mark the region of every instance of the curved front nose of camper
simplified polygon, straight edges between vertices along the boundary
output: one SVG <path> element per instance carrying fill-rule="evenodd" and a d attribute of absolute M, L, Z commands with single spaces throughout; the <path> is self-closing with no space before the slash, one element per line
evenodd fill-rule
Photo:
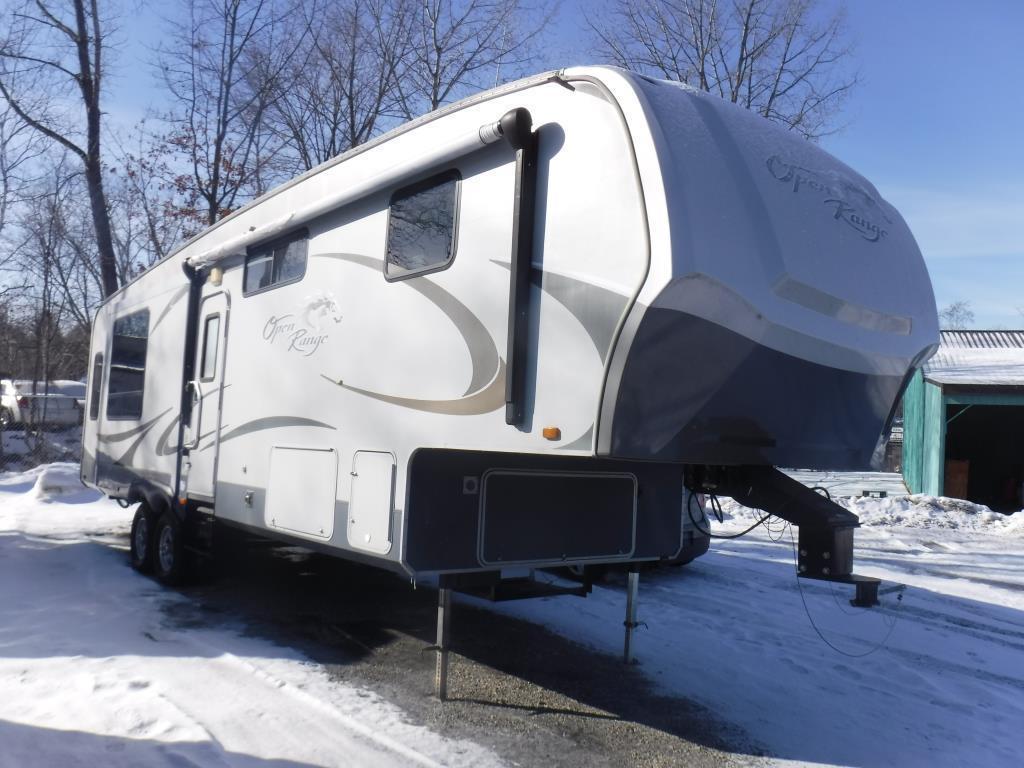
<path fill-rule="evenodd" d="M 650 196 L 651 270 L 612 352 L 598 429 L 598 453 L 614 456 L 710 464 L 764 464 L 810 468 L 867 468 L 909 373 L 932 351 L 939 340 L 934 298 L 922 255 L 903 219 L 866 179 L 815 145 L 735 105 L 688 88 L 637 80 L 656 160 L 645 166 L 647 186 L 661 194 Z"/>
<path fill-rule="evenodd" d="M 881 352 L 868 346 L 840 345 L 814 334 L 814 327 L 799 330 L 773 323 L 734 293 L 708 279 L 697 276 L 673 281 L 643 313 L 630 340 L 620 371 L 610 380 L 599 433 L 603 453 L 617 457 L 709 464 L 764 464 L 802 468 L 868 469 L 893 408 L 916 364 L 931 351 L 930 345 L 905 344 L 906 351 Z"/>

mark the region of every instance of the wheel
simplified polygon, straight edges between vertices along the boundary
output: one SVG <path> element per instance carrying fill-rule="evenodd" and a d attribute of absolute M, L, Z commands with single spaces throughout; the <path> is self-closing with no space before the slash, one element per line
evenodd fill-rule
<path fill-rule="evenodd" d="M 152 571 L 153 567 L 154 533 L 156 517 L 146 503 L 140 503 L 132 523 L 130 538 L 130 558 L 132 567 L 139 572 L 148 573 Z"/>
<path fill-rule="evenodd" d="M 0 424 L 3 428 L 7 428 L 11 426 L 13 422 L 12 416 L 10 410 L 6 408 L 0 408 Z"/>
<path fill-rule="evenodd" d="M 179 584 L 184 580 L 185 568 L 185 555 L 181 525 L 172 512 L 166 512 L 161 517 L 157 525 L 154 541 L 154 571 L 157 578 L 162 582 L 169 585 Z"/>

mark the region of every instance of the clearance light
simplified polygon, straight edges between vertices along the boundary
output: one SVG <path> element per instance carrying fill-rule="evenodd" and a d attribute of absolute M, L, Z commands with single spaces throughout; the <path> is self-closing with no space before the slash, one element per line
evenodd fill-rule
<path fill-rule="evenodd" d="M 561 439 L 561 431 L 559 427 L 553 426 L 545 426 L 542 431 L 542 436 L 548 440 L 556 441 Z"/>

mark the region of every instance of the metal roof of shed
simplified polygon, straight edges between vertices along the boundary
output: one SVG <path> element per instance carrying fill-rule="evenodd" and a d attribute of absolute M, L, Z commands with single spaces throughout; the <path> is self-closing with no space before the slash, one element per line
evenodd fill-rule
<path fill-rule="evenodd" d="M 941 334 L 940 346 L 935 354 L 923 367 L 923 375 L 927 380 L 941 384 L 992 386 L 1024 386 L 1024 330 L 943 330 Z"/>

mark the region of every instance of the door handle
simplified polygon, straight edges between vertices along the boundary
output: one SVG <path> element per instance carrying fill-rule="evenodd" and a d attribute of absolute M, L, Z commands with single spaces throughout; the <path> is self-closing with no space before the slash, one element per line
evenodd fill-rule
<path fill-rule="evenodd" d="M 201 421 L 203 405 L 203 394 L 198 380 L 191 380 L 188 385 L 199 408 L 193 408 L 192 419 L 194 427 L 194 432 L 191 442 L 186 446 L 190 449 L 194 449 L 198 447 L 200 436 Z"/>

